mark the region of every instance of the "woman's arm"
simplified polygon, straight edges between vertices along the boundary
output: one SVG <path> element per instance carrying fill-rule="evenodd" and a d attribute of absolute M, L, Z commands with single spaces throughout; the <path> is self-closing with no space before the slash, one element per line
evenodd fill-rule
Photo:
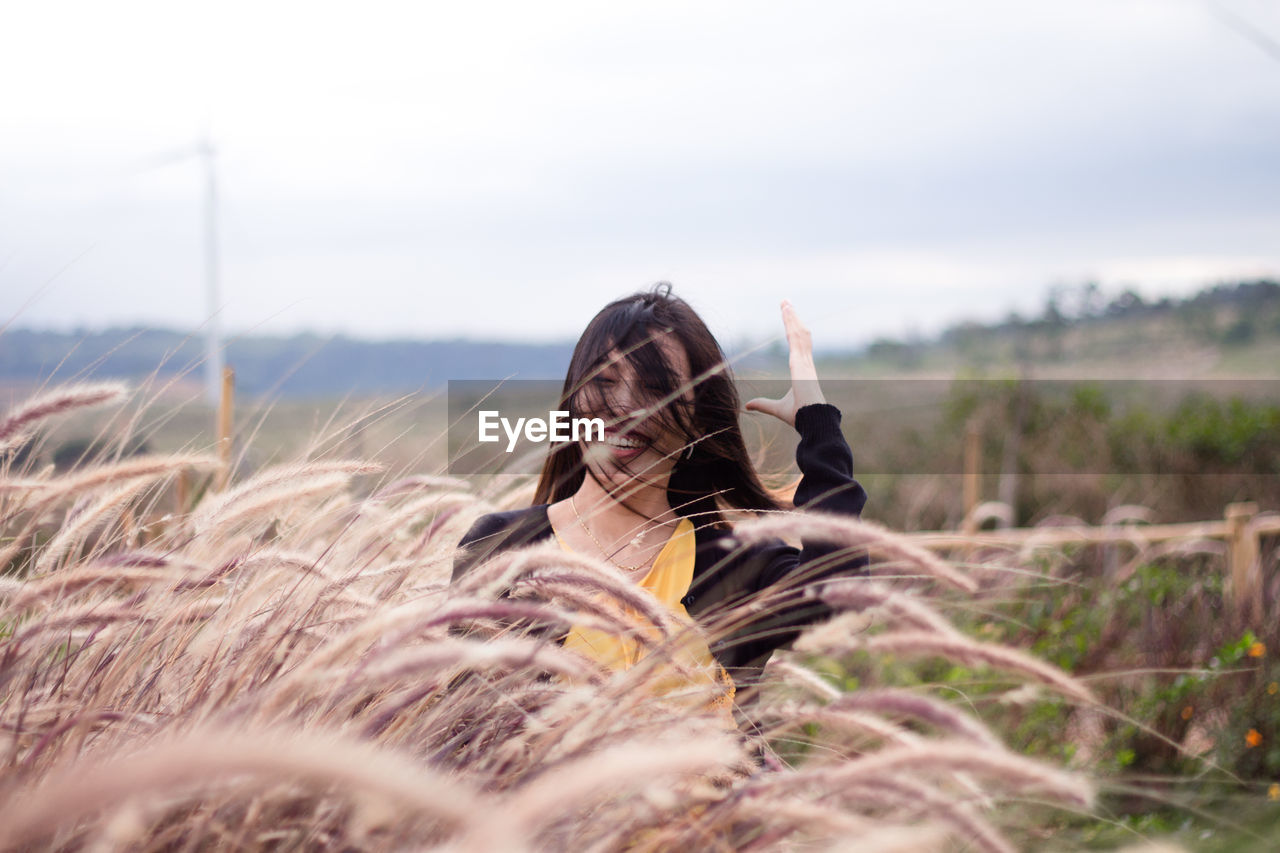
<path fill-rule="evenodd" d="M 860 517 L 867 494 L 853 476 L 852 452 L 842 433 L 840 411 L 826 401 L 818 380 L 810 332 L 801 322 L 789 301 L 783 300 L 781 307 L 789 348 L 790 389 L 782 399 L 755 398 L 746 404 L 745 409 L 770 414 L 793 426 L 801 435 L 795 458 L 802 476 L 793 499 L 795 507 Z M 766 586 L 795 575 L 798 564 L 812 570 L 815 578 L 858 571 L 866 565 L 855 560 L 837 560 L 832 556 L 839 550 L 823 543 L 806 543 L 794 561 L 783 551 L 763 578 Z"/>
<path fill-rule="evenodd" d="M 841 411 L 827 402 L 819 384 L 813 354 L 811 334 L 801 322 L 789 301 L 783 300 L 781 309 L 789 347 L 790 389 L 782 399 L 755 398 L 746 404 L 746 410 L 763 412 L 777 417 L 795 428 L 800 435 L 795 457 L 802 476 L 793 499 L 795 507 L 859 517 L 866 501 L 866 493 L 853 476 L 852 452 L 841 431 Z M 792 555 L 782 550 L 762 579 L 768 586 L 794 574 L 802 564 L 813 572 L 814 578 L 860 571 L 866 561 L 828 559 L 840 549 L 821 543 L 803 542 L 803 549 Z"/>
<path fill-rule="evenodd" d="M 866 492 L 854 477 L 852 451 L 841 430 L 841 410 L 826 402 L 819 386 L 810 337 L 789 303 L 783 302 L 783 315 L 790 347 L 791 390 L 780 400 L 754 399 L 745 408 L 771 414 L 794 426 L 800 436 L 795 458 L 802 476 L 793 499 L 796 508 L 859 517 L 867 500 Z M 816 581 L 865 573 L 868 561 L 865 551 L 802 538 L 800 549 L 779 540 L 762 546 L 763 567 L 755 579 L 755 592 L 767 595 L 771 601 L 767 614 L 750 625 L 749 636 L 735 638 L 742 647 L 737 651 L 746 665 L 762 665 L 773 650 L 791 644 L 805 626 L 829 617 L 832 610 L 817 599 L 805 595 L 805 588 Z"/>
<path fill-rule="evenodd" d="M 456 583 L 463 575 L 485 559 L 503 550 L 520 547 L 551 538 L 553 532 L 544 504 L 492 513 L 479 517 L 460 541 L 455 553 L 451 583 Z"/>
<path fill-rule="evenodd" d="M 800 549 L 776 539 L 756 546 L 746 562 L 745 598 L 760 596 L 767 604 L 764 610 L 722 640 L 724 658 L 733 661 L 732 675 L 741 686 L 753 685 L 773 651 L 790 646 L 805 627 L 826 620 L 834 613 L 829 606 L 806 592 L 816 581 L 865 574 L 869 560 L 864 549 L 854 549 L 802 538 Z M 795 455 L 803 476 L 794 496 L 795 507 L 858 517 L 866 501 L 866 490 L 852 477 L 852 453 L 840 430 L 840 411 L 827 403 L 801 407 L 795 422 L 801 438 Z"/>
<path fill-rule="evenodd" d="M 865 549 L 844 547 L 826 542 L 806 540 L 802 537 L 799 550 L 780 541 L 768 546 L 771 552 L 765 568 L 759 576 L 757 591 L 784 593 L 768 623 L 777 645 L 788 643 L 798 634 L 800 627 L 830 616 L 830 610 L 818 600 L 804 596 L 803 588 L 821 580 L 865 573 L 869 561 Z M 866 492 L 853 475 L 852 452 L 840 429 L 841 413 L 835 406 L 823 403 L 806 406 L 797 413 L 796 426 L 801 436 L 795 458 L 803 476 L 793 497 L 796 508 L 859 518 L 867 498 Z"/>
<path fill-rule="evenodd" d="M 477 519 L 460 541 L 455 550 L 453 566 L 450 583 L 455 583 L 478 562 L 484 551 L 477 543 L 484 544 L 503 529 L 503 522 L 497 514 L 488 514 Z"/>
<path fill-rule="evenodd" d="M 840 409 L 828 403 L 806 405 L 796 412 L 795 426 L 801 438 L 796 450 L 796 460 L 802 476 L 794 496 L 795 507 L 859 516 L 866 501 L 866 493 L 853 476 L 852 452 L 842 432 Z"/>

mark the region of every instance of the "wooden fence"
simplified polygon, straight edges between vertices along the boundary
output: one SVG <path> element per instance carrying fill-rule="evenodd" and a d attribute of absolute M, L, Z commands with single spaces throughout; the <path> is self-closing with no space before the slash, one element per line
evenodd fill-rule
<path fill-rule="evenodd" d="M 1073 526 L 965 531 L 927 531 L 908 534 L 917 543 L 933 550 L 948 550 L 1016 546 L 1021 548 L 1056 547 L 1072 544 L 1098 545 L 1128 543 L 1141 547 L 1152 543 L 1176 540 L 1211 539 L 1225 540 L 1230 601 L 1235 614 L 1248 624 L 1260 625 L 1263 619 L 1262 582 L 1260 542 L 1263 536 L 1280 534 L 1280 514 L 1259 514 L 1256 502 L 1228 504 L 1222 520 L 1175 524 L 1126 524 L 1103 526 Z"/>

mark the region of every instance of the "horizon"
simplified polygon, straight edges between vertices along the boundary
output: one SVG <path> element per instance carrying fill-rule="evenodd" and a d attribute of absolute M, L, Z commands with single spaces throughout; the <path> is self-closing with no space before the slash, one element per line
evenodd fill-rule
<path fill-rule="evenodd" d="M 238 339 L 282 340 L 313 339 L 322 341 L 341 340 L 365 344 L 490 344 L 535 347 L 573 347 L 578 335 L 553 338 L 528 338 L 475 334 L 457 334 L 430 336 L 382 336 L 339 330 L 302 329 L 294 331 L 231 330 L 222 329 L 224 345 Z M 1076 295 L 1090 285 L 1086 283 L 1072 288 L 1059 286 L 1046 288 L 1038 311 L 1023 312 L 1011 307 L 982 318 L 958 315 L 926 334 L 908 332 L 897 336 L 879 335 L 841 346 L 815 341 L 815 351 L 834 356 L 860 355 L 877 343 L 936 344 L 948 333 L 970 327 L 1002 327 L 1013 321 L 1031 323 L 1042 317 L 1055 293 L 1060 297 Z M 58 326 L 36 326 L 16 323 L 15 318 L 0 326 L 0 336 L 9 330 L 33 333 L 85 337 L 96 335 L 152 332 L 185 336 L 196 342 L 203 341 L 204 329 L 160 325 L 134 324 Z M 1212 292 L 1217 288 L 1277 281 L 1280 277 L 1263 277 L 1208 281 L 1182 292 L 1160 294 L 1150 297 L 1131 285 L 1114 289 L 1097 288 L 1096 294 L 1105 304 L 1128 292 L 1137 292 L 1147 306 L 1154 306 L 1166 300 L 1177 301 L 1189 299 Z M 730 355 L 748 348 L 764 349 L 779 342 L 777 337 L 715 334 Z M 1099 319 L 1064 304 L 1063 318 L 1071 323 Z"/>

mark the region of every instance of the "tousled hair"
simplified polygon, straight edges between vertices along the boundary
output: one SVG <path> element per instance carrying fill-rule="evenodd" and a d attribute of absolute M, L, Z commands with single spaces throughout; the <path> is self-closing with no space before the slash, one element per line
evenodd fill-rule
<path fill-rule="evenodd" d="M 723 351 L 700 317 L 684 300 L 672 295 L 670 283 L 661 282 L 650 289 L 610 302 L 591 320 L 574 348 L 558 405 L 573 417 L 604 415 L 610 421 L 624 421 L 631 413 L 618 409 L 596 378 L 610 363 L 611 351 L 630 364 L 641 387 L 634 390 L 654 404 L 651 422 L 683 439 L 668 485 L 668 500 L 678 514 L 691 518 L 697 526 L 728 527 L 722 509 L 761 511 L 783 508 L 762 483 L 749 458 L 738 420 L 742 405 Z M 588 471 L 578 442 L 555 443 L 542 469 L 533 504 L 562 501 L 578 491 Z M 679 387 L 677 373 L 659 343 L 663 334 L 670 335 L 683 349 L 689 361 L 693 400 L 690 404 L 683 395 L 690 389 Z"/>

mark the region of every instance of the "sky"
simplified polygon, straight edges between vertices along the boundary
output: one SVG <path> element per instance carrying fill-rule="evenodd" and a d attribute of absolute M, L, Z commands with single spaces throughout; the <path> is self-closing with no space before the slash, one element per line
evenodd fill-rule
<path fill-rule="evenodd" d="M 928 335 L 956 321 L 1039 313 L 1049 287 L 1095 281 L 1109 294 L 1130 286 L 1149 297 L 1187 293 L 1220 281 L 1280 275 L 1280 6 L 1266 0 L 1041 0 L 761 2 L 649 2 L 73 3 L 14 3 L 0 32 L 0 324 L 64 330 L 140 324 L 199 329 L 210 319 L 205 293 L 205 138 L 215 147 L 219 324 L 233 333 L 290 334 L 305 331 L 370 338 L 572 340 L 607 301 L 665 279 L 702 314 L 722 342 L 780 337 L 779 300 L 790 298 L 820 348 L 853 348 L 880 336 Z"/>

